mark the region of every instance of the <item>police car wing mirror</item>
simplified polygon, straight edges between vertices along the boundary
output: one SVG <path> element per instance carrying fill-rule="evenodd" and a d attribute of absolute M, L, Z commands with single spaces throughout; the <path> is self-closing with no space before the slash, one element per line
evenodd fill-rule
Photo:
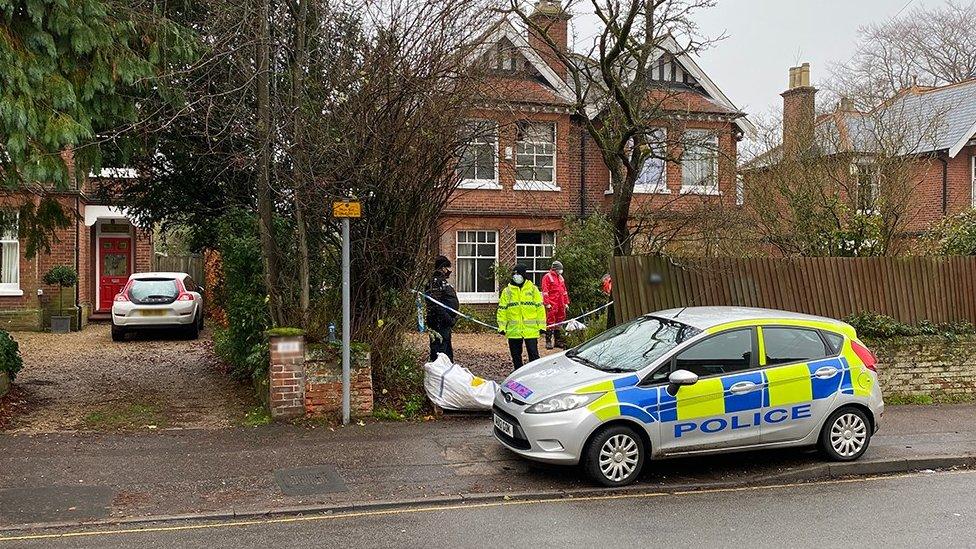
<path fill-rule="evenodd" d="M 669 383 L 674 386 L 684 386 L 696 384 L 699 380 L 699 376 L 696 374 L 687 370 L 680 369 L 682 370 L 677 370 L 670 374 L 669 379 Z"/>

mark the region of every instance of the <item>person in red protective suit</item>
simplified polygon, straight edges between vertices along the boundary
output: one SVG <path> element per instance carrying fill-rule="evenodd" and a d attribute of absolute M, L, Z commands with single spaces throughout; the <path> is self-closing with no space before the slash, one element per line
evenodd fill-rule
<path fill-rule="evenodd" d="M 561 327 L 552 326 L 565 321 L 569 307 L 570 301 L 563 273 L 563 265 L 558 261 L 554 261 L 549 272 L 543 276 L 541 286 L 543 301 L 546 311 L 547 322 L 546 337 L 546 349 L 553 349 L 554 345 L 564 348 Z"/>

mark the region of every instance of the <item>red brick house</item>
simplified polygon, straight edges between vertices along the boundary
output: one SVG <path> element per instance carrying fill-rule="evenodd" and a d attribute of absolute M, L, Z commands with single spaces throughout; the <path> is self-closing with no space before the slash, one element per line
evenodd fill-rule
<path fill-rule="evenodd" d="M 537 283 L 549 266 L 564 218 L 608 211 L 612 198 L 609 173 L 595 144 L 574 114 L 574 96 L 566 82 L 566 71 L 539 37 L 523 35 L 507 21 L 502 21 L 484 38 L 484 59 L 491 65 L 492 100 L 471 115 L 471 123 L 479 128 L 462 161 L 462 180 L 440 220 L 439 252 L 454 261 L 455 285 L 462 303 L 491 303 L 497 301 L 499 288 L 493 267 L 497 264 L 511 267 L 516 261 L 526 264 Z M 660 123 L 663 134 L 701 136 L 702 147 L 685 147 L 681 163 L 649 161 L 637 186 L 632 210 L 725 196 L 732 200 L 736 195 L 735 161 L 738 141 L 754 128 L 689 55 L 661 53 L 655 63 L 651 79 L 669 92 L 668 117 Z M 554 0 L 538 1 L 532 17 L 541 18 L 551 37 L 563 48 L 567 48 L 569 14 Z M 678 45 L 671 40 L 665 46 L 678 53 Z"/>
<path fill-rule="evenodd" d="M 838 170 L 851 181 L 842 192 L 857 194 L 849 197 L 860 211 L 878 211 L 877 206 L 881 186 L 873 163 L 878 156 L 888 155 L 897 158 L 910 167 L 899 181 L 898 200 L 905 204 L 899 237 L 900 242 L 909 243 L 943 218 L 976 207 L 976 79 L 935 87 L 916 86 L 904 89 L 883 103 L 868 111 L 858 111 L 850 100 L 842 99 L 831 112 L 817 112 L 816 103 L 817 89 L 810 84 L 809 63 L 790 69 L 790 86 L 783 94 L 783 114 L 782 145 L 743 166 L 742 170 L 747 178 L 761 177 L 764 169 L 777 163 L 784 156 L 806 151 L 836 161 Z M 903 245 L 892 253 L 908 250 Z"/>
<path fill-rule="evenodd" d="M 94 188 L 109 182 L 121 182 L 136 175 L 131 170 L 109 169 L 92 178 L 86 178 L 79 188 L 58 193 L 54 196 L 73 221 L 67 229 L 57 231 L 49 253 L 40 252 L 33 258 L 26 258 L 23 242 L 18 236 L 19 208 L 28 201 L 38 202 L 36 195 L 10 194 L 0 197 L 0 209 L 10 222 L 0 244 L 0 330 L 39 330 L 47 327 L 52 310 L 57 315 L 59 287 L 44 285 L 42 278 L 52 266 L 65 265 L 75 268 L 80 276 L 77 291 L 65 290 L 63 307 L 66 313 L 74 316 L 73 327 L 82 326 L 92 317 L 107 317 L 115 295 L 124 285 L 129 275 L 138 270 L 150 270 L 153 258 L 152 231 L 136 227 L 121 209 L 95 198 Z"/>

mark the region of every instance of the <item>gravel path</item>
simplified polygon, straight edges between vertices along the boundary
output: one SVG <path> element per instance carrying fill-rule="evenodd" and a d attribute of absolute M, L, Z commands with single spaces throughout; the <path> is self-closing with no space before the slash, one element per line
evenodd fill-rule
<path fill-rule="evenodd" d="M 61 335 L 23 332 L 11 334 L 19 342 L 24 365 L 16 381 L 18 402 L 11 417 L 0 418 L 4 431 L 29 434 L 66 431 L 133 430 L 176 428 L 210 429 L 238 425 L 247 410 L 257 404 L 252 388 L 233 381 L 219 371 L 208 332 L 196 341 L 184 341 L 169 333 L 138 335 L 123 343 L 112 343 L 108 325 L 89 325 L 84 331 Z"/>
<path fill-rule="evenodd" d="M 499 381 L 508 376 L 512 370 L 512 363 L 508 348 L 507 340 L 504 336 L 488 333 L 456 333 L 451 336 L 455 354 L 455 362 L 471 370 L 474 374 L 484 378 Z M 426 353 L 428 348 L 428 336 L 424 334 L 411 334 L 411 339 L 419 349 Z M 540 356 L 546 356 L 561 350 L 545 350 L 544 338 L 540 338 L 539 343 Z"/>

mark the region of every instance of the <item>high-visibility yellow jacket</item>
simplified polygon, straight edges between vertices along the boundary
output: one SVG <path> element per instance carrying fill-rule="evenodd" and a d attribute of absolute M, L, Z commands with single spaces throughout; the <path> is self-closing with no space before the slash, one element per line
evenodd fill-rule
<path fill-rule="evenodd" d="M 546 322 L 546 312 L 541 293 L 537 287 L 527 279 L 521 287 L 510 284 L 501 292 L 496 319 L 500 330 L 505 332 L 509 339 L 537 339 L 545 328 Z"/>

